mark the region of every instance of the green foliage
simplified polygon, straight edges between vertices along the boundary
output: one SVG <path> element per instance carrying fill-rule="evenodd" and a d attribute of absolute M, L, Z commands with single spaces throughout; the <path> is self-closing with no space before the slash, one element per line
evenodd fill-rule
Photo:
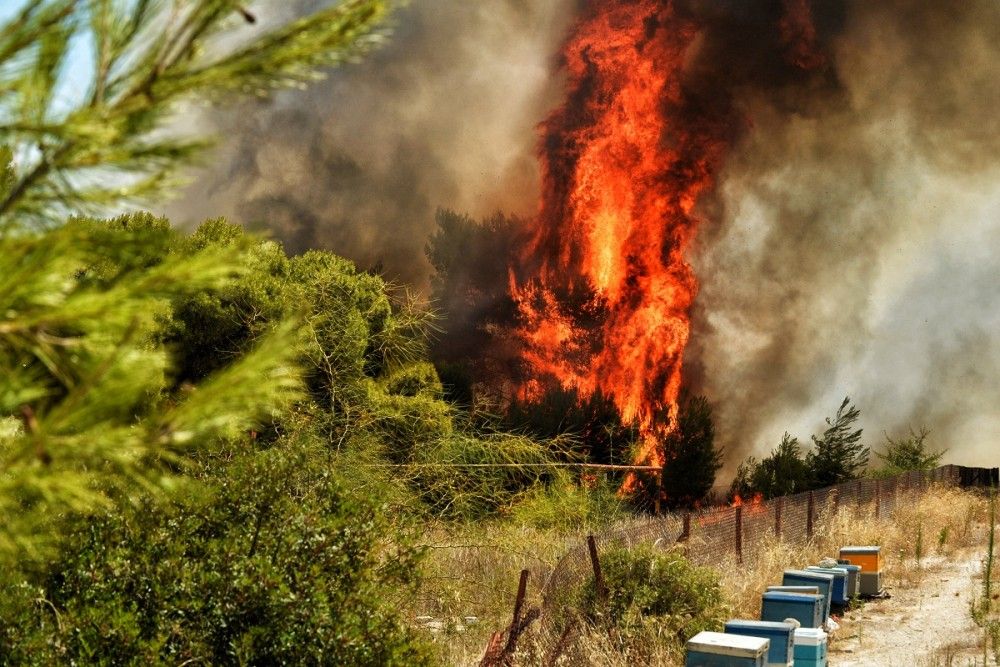
<path fill-rule="evenodd" d="M 378 27 L 392 10 L 392 0 L 347 0 L 324 7 L 303 18 L 261 30 L 253 16 L 233 0 L 31 0 L 0 29 L 0 143 L 12 146 L 19 158 L 16 172 L 0 202 L 0 226 L 61 223 L 68 213 L 100 213 L 130 201 L 145 201 L 161 194 L 173 184 L 178 168 L 190 163 L 208 143 L 205 137 L 182 136 L 168 128 L 181 102 L 200 99 L 216 100 L 230 94 L 264 95 L 273 89 L 303 84 L 321 76 L 324 69 L 358 55 L 381 41 Z M 72 44 L 91 44 L 88 68 L 69 65 Z M 76 78 L 72 86 L 86 90 L 77 100 L 66 94 L 66 79 L 71 71 Z"/>
<path fill-rule="evenodd" d="M 563 471 L 553 473 L 553 478 L 548 484 L 532 486 L 515 499 L 509 516 L 519 525 L 529 525 L 539 529 L 578 532 L 595 527 L 605 526 L 629 516 L 628 504 L 617 494 L 620 485 L 604 477 L 590 480 L 582 479 Z"/>
<path fill-rule="evenodd" d="M 677 424 L 666 438 L 664 443 L 667 459 L 662 475 L 662 489 L 669 507 L 676 508 L 693 506 L 704 499 L 714 485 L 716 473 L 721 466 L 721 451 L 715 448 L 714 439 L 715 434 L 711 408 L 706 398 L 701 396 L 684 396 L 681 400 Z"/>
<path fill-rule="evenodd" d="M 387 521 L 386 514 L 370 503 L 346 495 L 326 456 L 306 438 L 297 438 L 259 452 L 228 451 L 225 457 L 206 458 L 194 471 L 203 484 L 171 504 L 145 507 L 101 518 L 75 530 L 61 557 L 26 582 L 10 587 L 18 593 L 0 602 L 0 662 L 7 664 L 174 664 L 193 662 L 224 665 L 307 664 L 394 665 L 429 664 L 429 653 L 400 622 L 392 601 L 408 594 L 415 582 L 420 553 L 411 546 L 407 527 Z"/>
<path fill-rule="evenodd" d="M 587 621 L 599 627 L 617 631 L 622 642 L 639 654 L 651 644 L 666 642 L 680 648 L 689 639 L 702 630 L 720 630 L 727 615 L 717 574 L 711 569 L 694 565 L 677 551 L 665 551 L 646 546 L 627 548 L 617 546 L 600 549 L 600 560 L 609 595 L 606 603 L 599 602 L 592 578 L 579 590 L 577 603 Z"/>
<path fill-rule="evenodd" d="M 796 438 L 786 432 L 777 448 L 773 450 L 769 456 L 758 462 L 751 456 L 740 465 L 730 490 L 731 499 L 737 494 L 745 498 L 760 493 L 766 499 L 793 494 L 809 489 L 810 471 Z"/>
<path fill-rule="evenodd" d="M 906 471 L 915 470 L 929 471 L 937 467 L 946 450 L 931 452 L 927 450 L 926 439 L 930 432 L 925 428 L 921 427 L 917 432 L 911 429 L 908 437 L 894 439 L 886 435 L 886 444 L 885 453 L 875 453 L 883 461 L 883 466 L 875 472 L 875 476 L 884 477 L 894 476 Z"/>
<path fill-rule="evenodd" d="M 171 358 L 156 334 L 163 318 L 169 317 L 171 301 L 196 292 L 209 293 L 222 288 L 242 271 L 239 252 L 201 251 L 154 262 L 153 258 L 170 243 L 166 227 L 147 216 L 130 216 L 105 224 L 80 220 L 53 231 L 0 237 L 0 415 L 7 426 L 0 439 L 0 511 L 6 518 L 0 533 L 0 559 L 42 547 L 52 539 L 55 517 L 94 510 L 127 499 L 139 489 L 151 490 L 168 484 L 189 451 L 217 446 L 272 418 L 299 395 L 298 371 L 291 353 L 292 327 L 277 325 L 239 360 L 179 392 L 170 392 Z"/>
<path fill-rule="evenodd" d="M 860 415 L 858 408 L 850 403 L 850 398 L 846 396 L 833 418 L 825 419 L 828 426 L 821 437 L 813 436 L 814 449 L 808 453 L 807 460 L 810 468 L 814 486 L 818 488 L 834 485 L 857 477 L 868 464 L 870 451 L 861 441 L 862 429 L 853 430 L 854 425 Z"/>

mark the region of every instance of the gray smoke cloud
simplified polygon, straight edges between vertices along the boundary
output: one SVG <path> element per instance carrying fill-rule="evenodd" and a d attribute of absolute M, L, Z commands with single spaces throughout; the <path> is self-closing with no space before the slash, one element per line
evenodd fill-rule
<path fill-rule="evenodd" d="M 414 0 L 394 14 L 391 39 L 361 62 L 343 66 L 309 89 L 285 93 L 268 103 L 257 103 L 208 115 L 203 120 L 226 137 L 208 169 L 198 174 L 194 183 L 167 211 L 172 219 L 193 222 L 218 214 L 252 228 L 268 228 L 292 253 L 315 247 L 334 250 L 367 268 L 379 263 L 387 277 L 425 288 L 431 269 L 424 255 L 425 244 L 434 227 L 434 210 L 443 206 L 479 217 L 498 211 L 530 215 L 537 205 L 538 187 L 535 125 L 558 100 L 562 91 L 554 61 L 572 15 L 575 0 Z M 280 10 L 271 1 L 254 8 L 265 22 L 303 13 L 322 2 L 299 0 Z"/>
<path fill-rule="evenodd" d="M 847 394 L 860 406 L 868 443 L 880 448 L 883 430 L 894 436 L 924 424 L 932 430 L 931 445 L 950 448 L 949 460 L 970 465 L 997 464 L 995 444 L 1000 436 L 1000 255 L 1000 3 L 981 0 L 962 3 L 849 2 L 846 25 L 832 43 L 832 62 L 843 92 L 832 101 L 796 115 L 752 95 L 742 100 L 755 126 L 726 162 L 694 262 L 702 283 L 689 357 L 706 392 L 716 402 L 722 440 L 729 448 L 731 467 L 742 454 L 766 454 L 787 430 L 807 441 Z"/>
<path fill-rule="evenodd" d="M 923 0 L 849 1 L 822 5 L 837 21 L 818 18 L 836 80 L 835 90 L 770 93 L 768 86 L 746 85 L 736 99 L 754 125 L 728 157 L 714 197 L 702 205 L 705 220 L 692 261 L 702 284 L 687 358 L 694 387 L 713 401 L 731 472 L 742 456 L 767 454 L 786 429 L 807 442 L 847 394 L 857 402 L 870 444 L 878 445 L 883 429 L 894 436 L 912 425 L 932 428 L 931 445 L 952 448 L 948 459 L 970 465 L 995 463 L 992 445 L 1000 439 L 1000 257 L 1000 5 L 992 0 L 932 3 Z M 538 203 L 537 125 L 563 97 L 555 56 L 575 13 L 577 0 L 415 0 L 397 15 L 392 40 L 361 63 L 336 70 L 323 84 L 204 119 L 226 136 L 211 165 L 168 213 L 192 221 L 219 214 L 252 227 L 264 225 L 294 253 L 312 247 L 328 248 L 368 266 L 381 262 L 388 276 L 425 288 L 431 270 L 423 251 L 441 205 L 479 218 L 497 210 L 530 217 Z M 311 2 L 291 2 L 286 12 L 305 11 Z M 713 6 L 747 9 L 742 1 Z M 270 3 L 257 12 L 267 20 Z"/>

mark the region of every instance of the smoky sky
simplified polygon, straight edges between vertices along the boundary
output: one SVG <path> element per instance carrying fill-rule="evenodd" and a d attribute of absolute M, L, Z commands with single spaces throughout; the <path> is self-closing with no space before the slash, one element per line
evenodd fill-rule
<path fill-rule="evenodd" d="M 1000 3 L 990 0 L 939 3 L 911 0 L 813 2 L 811 8 L 824 61 L 813 76 L 773 81 L 766 73 L 778 69 L 752 59 L 754 41 L 775 27 L 767 19 L 798 0 L 688 1 L 683 7 L 713 27 L 693 48 L 687 84 L 709 105 L 722 100 L 746 119 L 746 128 L 725 159 L 713 192 L 700 203 L 701 229 L 690 259 L 700 283 L 685 366 L 692 388 L 711 399 L 730 472 L 745 454 L 765 455 L 787 430 L 807 442 L 847 394 L 858 404 L 868 442 L 878 449 L 884 431 L 895 437 L 911 426 L 931 428 L 930 445 L 951 450 L 946 460 L 969 465 L 994 464 L 994 444 L 1000 437 L 1000 118 Z M 538 126 L 564 98 L 557 53 L 582 3 L 571 0 L 415 0 L 397 13 L 388 43 L 358 64 L 346 65 L 307 90 L 284 93 L 271 102 L 206 113 L 202 121 L 224 135 L 219 148 L 170 212 L 177 221 L 224 215 L 249 227 L 268 230 L 293 252 L 315 247 L 334 250 L 366 267 L 379 264 L 390 277 L 425 289 L 431 269 L 423 253 L 439 206 L 482 218 L 496 211 L 531 217 L 539 205 Z M 289 3 L 287 11 L 306 11 L 309 2 Z"/>
<path fill-rule="evenodd" d="M 175 219 L 194 222 L 211 215 L 224 215 L 249 227 L 270 230 L 292 253 L 311 248 L 328 248 L 352 259 L 364 268 L 378 266 L 388 278 L 426 288 L 431 268 L 424 255 L 425 242 L 433 230 L 435 209 L 443 206 L 478 217 L 494 213 L 531 214 L 537 204 L 538 182 L 534 125 L 558 101 L 561 92 L 555 60 L 575 3 L 569 0 L 415 0 L 395 12 L 386 44 L 357 63 L 332 70 L 326 80 L 307 89 L 279 95 L 275 100 L 219 110 L 203 120 L 224 138 L 208 169 L 197 173 L 195 182 L 167 212 Z M 280 11 L 274 2 L 256 3 L 255 10 L 262 19 L 283 18 L 327 3 L 299 0 Z"/>

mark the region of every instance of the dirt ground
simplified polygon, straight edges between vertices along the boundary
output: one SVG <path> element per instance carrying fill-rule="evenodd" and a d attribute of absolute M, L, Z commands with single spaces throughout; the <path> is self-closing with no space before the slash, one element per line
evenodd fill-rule
<path fill-rule="evenodd" d="M 983 650 L 983 632 L 973 623 L 969 607 L 981 583 L 982 553 L 970 552 L 947 558 L 928 557 L 920 570 L 911 571 L 889 591 L 892 598 L 868 602 L 846 614 L 830 645 L 830 667 L 897 666 L 955 666 L 995 664 L 991 658 L 984 663 Z"/>

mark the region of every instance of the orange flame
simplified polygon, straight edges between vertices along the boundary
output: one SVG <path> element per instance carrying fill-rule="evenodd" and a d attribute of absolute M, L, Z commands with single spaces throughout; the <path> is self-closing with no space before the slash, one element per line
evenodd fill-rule
<path fill-rule="evenodd" d="M 569 99 L 542 124 L 541 158 L 544 182 L 540 210 L 519 270 L 511 271 L 510 287 L 522 318 L 519 332 L 530 377 L 520 388 L 521 398 L 534 398 L 554 383 L 588 396 L 600 391 L 612 398 L 625 421 L 638 421 L 645 441 L 635 463 L 662 465 L 667 457 L 661 442 L 677 415 L 683 357 L 690 332 L 690 310 L 697 291 L 697 281 L 685 257 L 700 222 L 693 211 L 700 195 L 710 188 L 731 136 L 728 124 L 692 109 L 681 84 L 686 61 L 697 46 L 698 27 L 675 13 L 673 3 L 660 0 L 621 0 L 596 4 L 578 24 L 564 49 Z"/>

